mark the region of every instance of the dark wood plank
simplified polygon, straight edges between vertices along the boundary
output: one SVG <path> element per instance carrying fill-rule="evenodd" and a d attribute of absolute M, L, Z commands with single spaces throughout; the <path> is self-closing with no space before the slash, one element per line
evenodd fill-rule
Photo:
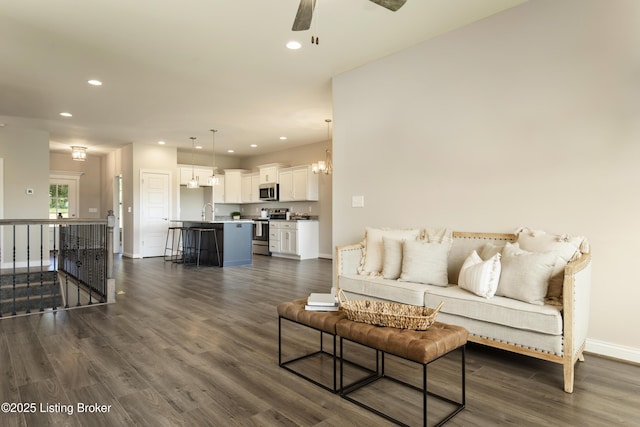
<path fill-rule="evenodd" d="M 5 401 L 74 404 L 87 401 L 113 406 L 108 414 L 15 414 L 1 417 L 1 425 L 95 425 L 106 426 L 137 425 L 234 426 L 389 426 L 387 421 L 278 367 L 277 360 L 277 303 L 307 296 L 311 292 L 329 292 L 332 280 L 332 261 L 323 260 L 298 261 L 256 256 L 252 266 L 198 269 L 165 262 L 160 258 L 139 260 L 121 259 L 116 262 L 118 303 L 0 320 L 1 396 Z M 562 366 L 478 345 L 467 346 L 467 408 L 447 424 L 453 426 L 511 424 L 516 425 L 633 425 L 640 417 L 640 367 L 588 355 L 585 362 L 577 364 L 575 392 L 567 395 L 562 389 Z M 412 423 L 419 418 L 419 405 L 414 392 L 394 388 L 392 399 L 381 392 L 365 391 L 398 414 L 407 416 Z M 429 369 L 430 386 L 444 394 L 454 382 L 458 388 L 459 358 L 442 359 Z M 318 339 L 317 333 L 292 325 L 285 340 L 287 358 L 313 348 Z M 419 383 L 422 370 L 413 364 L 395 360 L 387 365 L 397 377 Z M 347 347 L 356 360 L 367 364 L 372 353 L 353 346 Z M 313 373 L 331 380 L 330 360 L 320 366 L 309 365 Z"/>

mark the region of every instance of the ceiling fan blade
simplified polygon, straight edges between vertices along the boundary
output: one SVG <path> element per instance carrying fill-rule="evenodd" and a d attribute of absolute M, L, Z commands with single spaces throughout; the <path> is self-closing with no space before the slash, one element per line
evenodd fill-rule
<path fill-rule="evenodd" d="M 297 13 L 295 17 L 292 29 L 294 31 L 301 31 L 308 30 L 311 24 L 313 12 L 315 6 L 316 0 L 300 0 L 300 1 Z"/>
<path fill-rule="evenodd" d="M 399 9 L 405 4 L 406 0 L 369 0 L 372 2 L 388 9 L 395 12 Z"/>

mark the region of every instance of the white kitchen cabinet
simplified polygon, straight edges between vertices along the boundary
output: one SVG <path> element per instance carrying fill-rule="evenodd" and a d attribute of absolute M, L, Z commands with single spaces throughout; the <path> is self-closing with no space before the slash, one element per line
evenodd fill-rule
<path fill-rule="evenodd" d="M 179 166 L 180 180 L 180 185 L 187 185 L 192 178 L 192 176 L 197 180 L 200 186 L 210 186 L 207 182 L 209 176 L 211 176 L 213 168 L 209 168 L 200 166 L 195 166 L 195 167 L 184 165 Z"/>
<path fill-rule="evenodd" d="M 213 199 L 214 203 L 225 203 L 225 179 L 224 175 L 215 175 L 219 182 L 213 186 Z"/>
<path fill-rule="evenodd" d="M 280 234 L 281 230 L 279 224 L 280 222 L 273 221 L 269 221 L 269 252 L 273 253 L 277 253 L 281 252 L 280 238 Z"/>
<path fill-rule="evenodd" d="M 270 164 L 258 166 L 259 168 L 259 184 L 272 183 L 278 183 L 279 177 L 278 175 L 279 169 L 285 167 L 285 164 L 276 163 Z"/>
<path fill-rule="evenodd" d="M 318 221 L 307 220 L 293 221 L 276 221 L 269 221 L 269 248 L 272 256 L 299 259 L 308 259 L 317 258 L 319 254 L 319 228 Z"/>
<path fill-rule="evenodd" d="M 319 197 L 318 180 L 318 176 L 314 174 L 310 165 L 280 169 L 279 174 L 280 193 L 279 200 L 284 202 L 289 201 L 317 201 Z"/>
<path fill-rule="evenodd" d="M 224 190 L 225 203 L 242 203 L 242 182 L 243 174 L 249 171 L 241 169 L 225 169 Z"/>
<path fill-rule="evenodd" d="M 260 175 L 256 172 L 257 173 L 244 174 L 242 177 L 242 203 L 260 203 L 259 193 Z"/>

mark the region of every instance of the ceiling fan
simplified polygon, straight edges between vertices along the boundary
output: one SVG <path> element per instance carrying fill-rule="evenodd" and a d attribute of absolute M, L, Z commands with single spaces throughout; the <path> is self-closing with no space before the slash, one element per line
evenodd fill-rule
<path fill-rule="evenodd" d="M 295 17 L 292 29 L 294 31 L 301 31 L 308 30 L 310 27 L 316 0 L 300 0 L 300 2 L 297 13 Z M 370 0 L 370 1 L 391 11 L 396 11 L 405 4 L 406 0 Z"/>

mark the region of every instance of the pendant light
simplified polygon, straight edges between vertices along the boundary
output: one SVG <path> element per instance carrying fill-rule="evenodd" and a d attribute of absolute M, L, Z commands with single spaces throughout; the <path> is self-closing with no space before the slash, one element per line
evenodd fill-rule
<path fill-rule="evenodd" d="M 327 141 L 328 147 L 325 151 L 325 160 L 321 160 L 316 163 L 312 163 L 312 170 L 314 174 L 322 173 L 329 176 L 332 172 L 331 146 L 332 141 L 330 129 L 331 119 L 324 119 L 327 124 Z"/>
<path fill-rule="evenodd" d="M 199 187 L 198 181 L 196 180 L 195 175 L 194 169 L 195 169 L 194 163 L 195 141 L 196 137 L 189 137 L 192 141 L 192 176 L 191 180 L 187 183 L 187 188 L 190 189 L 195 189 Z"/>
<path fill-rule="evenodd" d="M 219 184 L 219 180 L 218 179 L 215 175 L 216 166 L 215 165 L 215 133 L 218 131 L 215 129 L 211 129 L 213 142 L 212 143 L 212 172 L 211 176 L 209 176 L 207 180 L 207 184 L 211 186 L 215 186 Z"/>

